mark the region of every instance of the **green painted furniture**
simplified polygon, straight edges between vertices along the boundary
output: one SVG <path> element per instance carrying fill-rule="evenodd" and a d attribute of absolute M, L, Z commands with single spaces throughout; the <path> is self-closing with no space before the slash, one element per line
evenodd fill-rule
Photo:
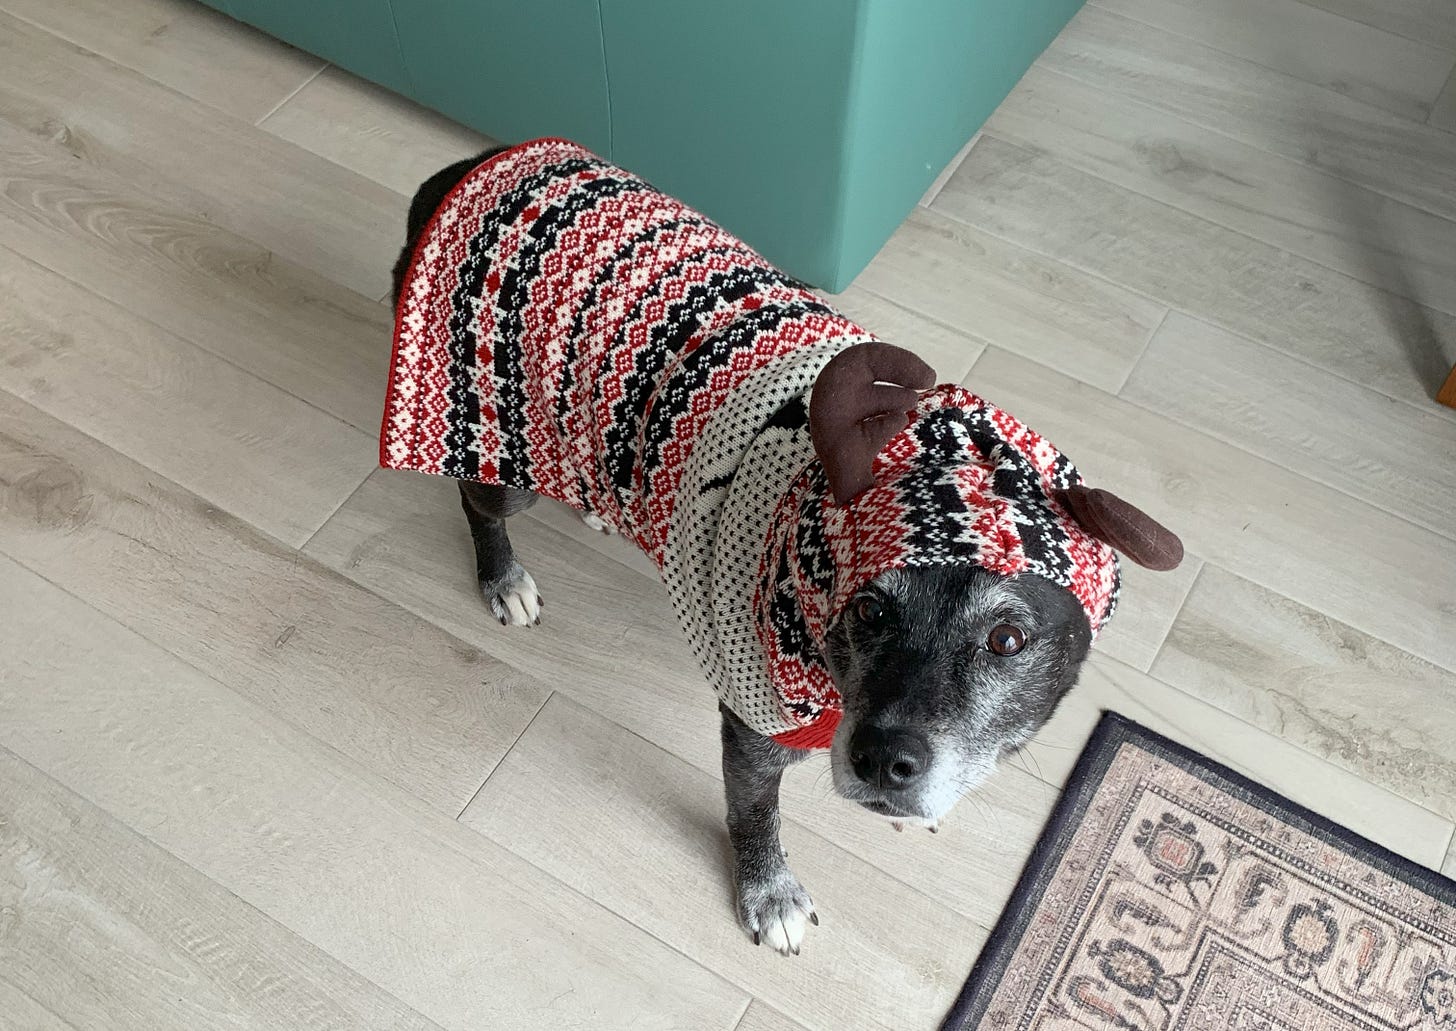
<path fill-rule="evenodd" d="M 788 271 L 825 289 L 840 290 L 862 269 L 944 167 L 1080 6 L 1080 0 L 567 0 L 205 0 L 231 15 L 428 105 L 499 140 L 558 134 L 577 140 L 703 210 Z"/>

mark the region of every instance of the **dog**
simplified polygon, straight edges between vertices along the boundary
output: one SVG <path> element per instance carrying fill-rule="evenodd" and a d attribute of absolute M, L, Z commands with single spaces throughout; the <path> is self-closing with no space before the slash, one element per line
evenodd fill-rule
<path fill-rule="evenodd" d="M 1006 413 L 957 386 L 936 386 L 933 371 L 910 352 L 876 339 L 709 220 L 566 140 L 536 140 L 447 166 L 422 185 L 410 205 L 405 246 L 394 269 L 396 328 L 380 464 L 456 477 L 474 545 L 477 581 L 490 612 L 504 626 L 540 623 L 540 592 L 511 546 L 506 522 L 545 495 L 570 503 L 593 525 L 621 530 L 659 565 L 688 640 L 719 696 L 724 775 L 738 917 L 753 941 L 795 955 L 818 914 L 779 846 L 779 786 L 784 771 L 816 749 L 828 749 L 836 792 L 877 816 L 933 829 L 954 804 L 1042 727 L 1074 684 L 1096 633 L 1114 609 L 1119 580 L 1115 551 L 1158 570 L 1176 567 L 1183 551 L 1175 535 L 1112 494 L 1088 488 L 1062 454 Z"/>

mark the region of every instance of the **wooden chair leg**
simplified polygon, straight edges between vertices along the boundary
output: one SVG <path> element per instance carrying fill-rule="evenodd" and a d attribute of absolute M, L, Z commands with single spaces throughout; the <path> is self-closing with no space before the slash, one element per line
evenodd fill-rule
<path fill-rule="evenodd" d="M 1437 395 L 1437 400 L 1441 403 L 1456 408 L 1456 366 L 1453 366 L 1450 374 Z"/>

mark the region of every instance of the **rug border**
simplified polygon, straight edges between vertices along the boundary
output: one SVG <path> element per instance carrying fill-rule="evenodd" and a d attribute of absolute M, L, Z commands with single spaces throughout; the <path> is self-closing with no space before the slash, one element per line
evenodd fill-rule
<path fill-rule="evenodd" d="M 978 999 L 979 991 L 994 974 L 998 984 L 1065 848 L 1063 839 L 1074 832 L 1121 745 L 1130 742 L 1185 769 L 1196 767 L 1199 776 L 1231 794 L 1247 796 L 1272 816 L 1326 843 L 1337 845 L 1363 862 L 1434 897 L 1438 902 L 1456 909 L 1456 882 L 1384 847 L 1191 748 L 1158 733 L 1115 711 L 1104 710 L 1036 843 L 1007 904 L 985 944 L 956 1001 L 941 1026 L 941 1031 L 973 1031 L 989 999 Z"/>

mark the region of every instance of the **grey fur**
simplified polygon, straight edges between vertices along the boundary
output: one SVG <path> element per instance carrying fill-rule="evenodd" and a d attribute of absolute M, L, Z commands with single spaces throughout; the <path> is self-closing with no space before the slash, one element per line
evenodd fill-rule
<path fill-rule="evenodd" d="M 830 753 L 835 785 L 841 795 L 887 816 L 935 825 L 960 797 L 984 779 L 1002 755 L 1017 748 L 1045 723 L 1075 681 L 1090 644 L 1090 626 L 1072 593 L 1037 576 L 1005 577 L 968 565 L 898 571 L 880 577 L 861 594 L 878 600 L 886 614 L 883 626 L 873 629 L 862 624 L 853 602 L 829 633 L 826 659 L 843 698 L 844 714 Z M 928 768 L 904 787 L 868 782 L 855 774 L 850 754 L 855 733 L 863 727 L 907 729 L 929 742 Z M 1014 624 L 1026 634 L 1025 648 L 1014 656 L 998 656 L 985 645 L 992 628 L 1002 623 Z"/>
<path fill-rule="evenodd" d="M 752 730 L 730 710 L 720 704 L 722 751 L 729 837 L 734 853 L 734 879 L 739 919 L 757 944 L 766 938 L 776 949 L 797 953 L 804 920 L 819 923 L 810 897 L 788 866 L 780 840 L 779 789 L 784 770 L 808 756 L 803 750 L 786 748 Z"/>
<path fill-rule="evenodd" d="M 517 622 L 539 623 L 537 612 L 531 611 L 532 604 L 539 611 L 539 602 L 534 583 L 516 558 L 505 527 L 505 519 L 529 508 L 537 502 L 537 495 L 514 488 L 458 481 L 462 505 L 470 527 L 476 559 L 476 575 L 481 592 L 493 614 L 502 625 Z"/>

